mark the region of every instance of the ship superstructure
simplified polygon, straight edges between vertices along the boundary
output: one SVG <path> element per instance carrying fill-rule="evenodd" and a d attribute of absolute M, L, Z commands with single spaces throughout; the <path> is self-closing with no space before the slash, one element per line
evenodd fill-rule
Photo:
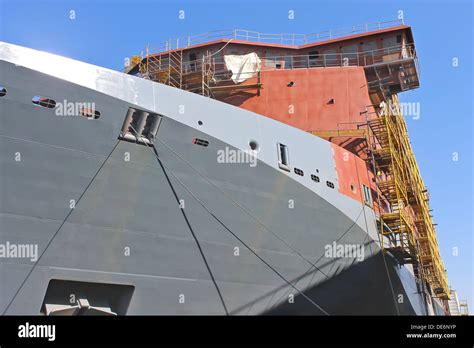
<path fill-rule="evenodd" d="M 270 43 L 267 35 L 246 31 L 231 31 L 231 37 L 191 39 L 169 42 L 163 51 L 133 58 L 126 74 L 2 42 L 0 48 L 1 82 L 0 107 L 1 175 L 0 236 L 2 245 L 38 245 L 37 258 L 0 258 L 1 300 L 2 314 L 44 314 L 48 315 L 115 314 L 313 314 L 320 315 L 357 314 L 447 314 L 449 290 L 439 253 L 424 186 L 408 138 L 396 93 L 419 86 L 416 56 L 410 28 L 402 23 L 380 23 L 354 28 L 350 36 L 331 31 L 308 36 L 278 35 L 279 43 Z M 68 118 L 68 105 L 78 106 Z"/>

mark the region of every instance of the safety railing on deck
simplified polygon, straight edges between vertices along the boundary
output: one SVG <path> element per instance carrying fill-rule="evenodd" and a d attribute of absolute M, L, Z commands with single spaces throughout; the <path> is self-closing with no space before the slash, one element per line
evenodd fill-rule
<path fill-rule="evenodd" d="M 413 44 L 399 45 L 370 51 L 349 53 L 320 54 L 300 55 L 286 55 L 266 57 L 261 58 L 261 70 L 288 69 L 330 67 L 353 66 L 370 66 L 378 64 L 385 64 L 400 61 L 406 59 L 416 59 L 416 52 Z M 182 73 L 186 74 L 202 71 L 202 58 L 197 60 L 183 61 Z M 169 58 L 166 56 L 154 55 L 147 57 L 156 66 L 156 70 L 167 69 L 169 64 Z M 212 62 L 215 72 L 221 72 L 227 71 L 223 56 L 212 57 Z"/>
<path fill-rule="evenodd" d="M 191 36 L 184 36 L 170 39 L 160 44 L 149 46 L 149 52 L 160 52 L 177 49 L 183 49 L 192 46 L 216 40 L 224 39 L 266 43 L 275 44 L 298 45 L 302 45 L 329 40 L 351 35 L 359 34 L 384 29 L 396 27 L 405 24 L 401 18 L 397 20 L 373 22 L 355 25 L 348 27 L 333 29 L 307 34 L 283 33 L 265 33 L 242 29 L 215 30 L 200 34 Z"/>

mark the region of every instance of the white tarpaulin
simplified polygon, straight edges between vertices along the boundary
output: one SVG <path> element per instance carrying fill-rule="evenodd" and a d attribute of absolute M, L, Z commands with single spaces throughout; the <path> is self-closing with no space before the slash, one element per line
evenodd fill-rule
<path fill-rule="evenodd" d="M 260 71 L 261 65 L 261 61 L 256 53 L 251 53 L 244 55 L 224 55 L 224 59 L 226 66 L 226 68 L 232 72 L 232 79 L 234 83 L 239 83 L 244 81 L 252 77 L 258 71 Z"/>

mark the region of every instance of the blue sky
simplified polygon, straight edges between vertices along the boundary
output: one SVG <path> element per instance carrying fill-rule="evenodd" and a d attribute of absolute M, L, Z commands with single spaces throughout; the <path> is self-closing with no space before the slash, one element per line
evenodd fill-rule
<path fill-rule="evenodd" d="M 429 190 L 441 251 L 447 270 L 450 285 L 457 290 L 460 297 L 468 299 L 472 314 L 474 306 L 473 266 L 474 262 L 473 223 L 473 123 L 472 80 L 473 5 L 470 0 L 432 1 L 257 1 L 190 1 L 160 1 L 142 0 L 130 1 L 92 0 L 86 1 L 0 0 L 0 40 L 43 50 L 114 69 L 122 68 L 125 57 L 139 54 L 146 44 L 156 44 L 174 37 L 202 33 L 210 30 L 239 28 L 272 33 L 286 32 L 306 33 L 370 22 L 396 19 L 401 9 L 406 23 L 412 26 L 421 68 L 421 88 L 401 94 L 401 101 L 419 103 L 420 119 L 407 118 L 412 144 L 420 166 L 422 175 Z M 185 19 L 179 19 L 179 10 L 185 10 Z M 289 10 L 294 10 L 294 19 L 288 19 Z M 70 19 L 70 10 L 75 11 L 75 19 Z M 453 153 L 457 153 L 458 161 L 453 160 Z M 458 256 L 454 255 L 453 248 L 458 248 Z M 459 66 L 452 66 L 456 57 Z"/>

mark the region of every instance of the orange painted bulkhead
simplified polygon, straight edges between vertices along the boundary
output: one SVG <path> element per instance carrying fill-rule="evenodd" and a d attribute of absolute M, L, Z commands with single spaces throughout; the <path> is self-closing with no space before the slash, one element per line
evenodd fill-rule
<path fill-rule="evenodd" d="M 284 70 L 275 70 L 261 71 L 261 82 L 263 87 L 258 94 L 253 91 L 239 92 L 220 96 L 219 99 L 225 102 L 276 120 L 309 132 L 314 132 L 326 130 L 338 130 L 357 129 L 357 124 L 363 124 L 366 120 L 365 112 L 371 104 L 364 69 L 360 67 L 335 67 L 331 68 L 323 68 Z M 371 188 L 372 198 L 372 207 L 379 212 L 374 177 L 365 160 L 355 155 L 350 151 L 340 146 L 355 139 L 345 138 L 333 138 L 331 146 L 333 150 L 340 192 L 360 202 L 364 202 L 364 198 L 361 184 Z"/>
<path fill-rule="evenodd" d="M 360 202 L 365 203 L 364 194 L 362 190 L 362 184 L 371 189 L 372 204 L 367 204 L 373 208 L 375 212 L 379 212 L 379 207 L 376 187 L 372 170 L 368 165 L 367 162 L 341 147 L 335 144 L 331 144 L 332 149 L 335 162 L 339 188 L 339 192 Z"/>
<path fill-rule="evenodd" d="M 353 129 L 356 122 L 365 122 L 365 115 L 362 114 L 371 103 L 367 87 L 364 70 L 361 66 L 336 68 L 312 69 L 276 70 L 262 71 L 261 78 L 262 88 L 259 95 L 253 92 L 241 92 L 218 97 L 223 101 L 274 119 L 309 132 L 313 131 L 347 129 Z"/>
<path fill-rule="evenodd" d="M 366 106 L 371 104 L 364 71 L 362 67 L 336 67 L 324 68 L 262 71 L 261 80 L 263 87 L 258 95 L 253 91 L 229 94 L 218 98 L 223 101 L 257 113 L 303 130 L 310 131 L 355 129 L 357 123 L 364 123 Z M 372 169 L 368 167 L 366 161 L 339 145 L 336 138 L 331 146 L 334 156 L 340 192 L 360 202 L 364 202 L 364 198 L 361 184 L 371 188 L 374 209 L 378 212 L 378 207 L 374 177 Z M 293 85 L 289 86 L 292 81 Z"/>

